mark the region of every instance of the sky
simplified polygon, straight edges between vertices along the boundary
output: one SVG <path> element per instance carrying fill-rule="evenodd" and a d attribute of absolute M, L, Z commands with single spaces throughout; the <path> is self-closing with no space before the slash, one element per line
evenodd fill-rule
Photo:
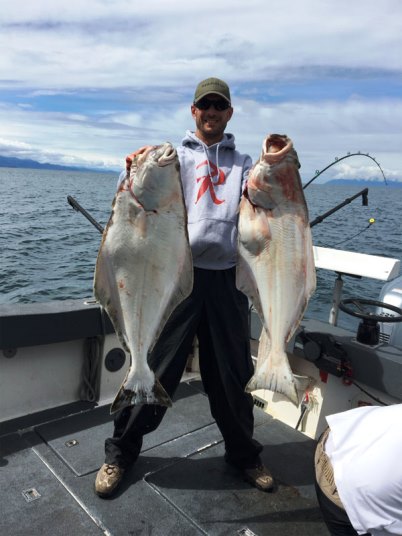
<path fill-rule="evenodd" d="M 289 135 L 299 155 L 302 179 L 306 181 L 337 158 L 352 153 L 363 153 L 342 160 L 316 179 L 322 183 L 332 178 L 382 180 L 379 164 L 389 180 L 402 180 L 402 0 L 209 0 L 193 3 L 188 0 L 35 0 L 0 0 L 0 155 L 31 159 L 58 164 L 121 169 L 126 155 L 145 144 L 158 144 L 168 140 L 178 146 L 187 129 L 195 129 L 190 110 L 196 83 L 211 76 L 219 77 L 230 84 L 234 114 L 226 129 L 235 135 L 238 150 L 257 159 L 265 136 L 274 132 Z"/>

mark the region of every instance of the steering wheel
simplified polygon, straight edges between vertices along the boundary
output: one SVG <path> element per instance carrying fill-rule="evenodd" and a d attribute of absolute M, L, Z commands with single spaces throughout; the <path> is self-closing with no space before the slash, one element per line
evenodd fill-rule
<path fill-rule="evenodd" d="M 346 313 L 352 316 L 373 322 L 402 322 L 402 309 L 386 303 L 374 300 L 355 298 L 349 298 L 339 302 L 339 308 Z M 398 313 L 396 316 L 384 313 L 385 314 L 376 314 L 363 306 L 373 306 L 385 309 Z M 353 305 L 355 308 L 348 306 L 349 304 Z"/>

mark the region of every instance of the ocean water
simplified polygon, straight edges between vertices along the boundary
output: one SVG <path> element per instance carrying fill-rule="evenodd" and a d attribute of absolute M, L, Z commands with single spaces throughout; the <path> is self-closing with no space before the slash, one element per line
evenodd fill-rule
<path fill-rule="evenodd" d="M 92 282 L 97 253 L 100 245 L 101 234 L 82 214 L 74 211 L 67 201 L 68 194 L 73 197 L 103 226 L 107 224 L 119 174 L 111 173 L 79 172 L 0 168 L 0 304 L 45 302 L 54 300 L 81 299 L 92 297 Z M 360 197 L 312 228 L 314 245 L 402 259 L 401 221 L 402 217 L 402 191 L 384 186 L 369 188 L 369 206 L 363 206 Z M 311 221 L 357 193 L 361 188 L 354 186 L 336 186 L 311 184 L 305 191 Z M 317 270 L 317 290 L 311 300 L 306 314 L 327 321 L 331 304 L 332 290 L 337 274 L 322 270 Z M 343 297 L 357 296 L 377 300 L 383 282 L 365 278 L 361 280 L 345 276 Z M 369 225 L 369 219 L 374 218 L 376 223 Z"/>

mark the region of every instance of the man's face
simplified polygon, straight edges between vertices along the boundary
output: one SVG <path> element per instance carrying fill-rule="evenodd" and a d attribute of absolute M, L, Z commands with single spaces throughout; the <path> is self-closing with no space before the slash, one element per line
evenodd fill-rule
<path fill-rule="evenodd" d="M 196 124 L 196 134 L 202 141 L 208 145 L 211 145 L 218 142 L 222 139 L 226 126 L 233 113 L 233 109 L 230 105 L 227 109 L 221 109 L 227 105 L 227 101 L 218 95 L 214 94 L 208 94 L 197 103 L 197 107 L 194 103 L 191 107 L 191 112 Z"/>

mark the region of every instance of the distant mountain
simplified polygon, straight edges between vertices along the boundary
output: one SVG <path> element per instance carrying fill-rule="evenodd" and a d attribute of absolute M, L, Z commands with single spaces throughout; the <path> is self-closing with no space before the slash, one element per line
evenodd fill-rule
<path fill-rule="evenodd" d="M 0 156 L 0 167 L 19 168 L 35 169 L 56 170 L 74 171 L 87 172 L 116 172 L 112 170 L 108 170 L 97 168 L 88 168 L 80 166 L 65 166 L 56 164 L 44 163 L 40 163 L 36 161 L 29 159 L 22 159 L 14 157 L 10 157 Z"/>
<path fill-rule="evenodd" d="M 351 180 L 343 179 L 334 179 L 322 184 L 325 185 L 348 186 L 376 187 L 387 186 L 393 188 L 402 188 L 402 181 L 389 180 L 385 183 L 384 181 L 374 181 L 359 179 L 349 179 Z"/>
<path fill-rule="evenodd" d="M 68 166 L 46 163 L 42 163 L 29 159 L 22 159 L 14 157 L 6 157 L 0 155 L 0 167 L 18 168 L 35 169 L 54 170 L 76 171 L 85 172 L 115 173 L 119 171 L 111 169 L 97 168 L 90 168 L 79 166 Z M 351 186 L 374 187 L 385 186 L 385 181 L 374 181 L 359 179 L 333 179 L 324 183 L 314 183 L 318 185 Z M 388 187 L 395 188 L 402 188 L 402 181 L 387 180 Z"/>

